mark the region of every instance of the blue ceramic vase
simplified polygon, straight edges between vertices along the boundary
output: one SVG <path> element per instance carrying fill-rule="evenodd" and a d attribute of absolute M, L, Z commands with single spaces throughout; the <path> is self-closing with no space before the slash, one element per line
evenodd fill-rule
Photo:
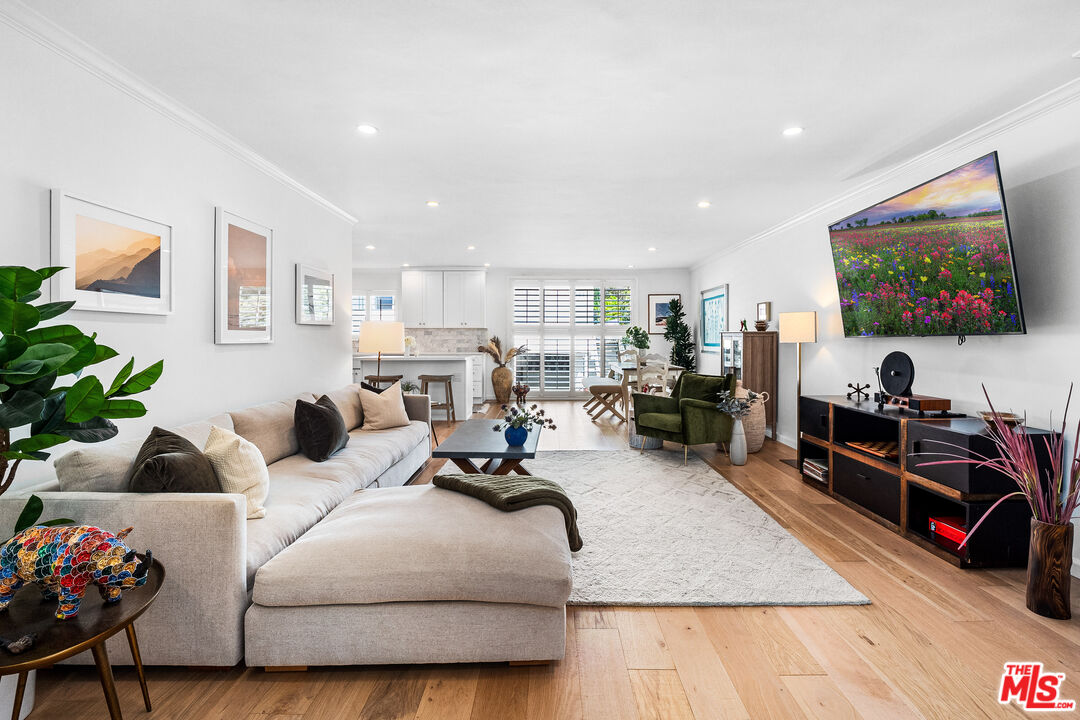
<path fill-rule="evenodd" d="M 504 432 L 504 436 L 508 445 L 511 446 L 523 446 L 527 439 L 529 432 L 525 427 L 514 427 L 510 426 Z"/>

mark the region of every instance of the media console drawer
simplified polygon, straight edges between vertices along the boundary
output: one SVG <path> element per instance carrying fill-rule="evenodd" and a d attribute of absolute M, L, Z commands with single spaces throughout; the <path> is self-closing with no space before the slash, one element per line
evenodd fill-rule
<path fill-rule="evenodd" d="M 839 453 L 834 453 L 831 471 L 834 493 L 844 497 L 899 526 L 900 520 L 900 481 L 899 477 L 862 463 Z"/>

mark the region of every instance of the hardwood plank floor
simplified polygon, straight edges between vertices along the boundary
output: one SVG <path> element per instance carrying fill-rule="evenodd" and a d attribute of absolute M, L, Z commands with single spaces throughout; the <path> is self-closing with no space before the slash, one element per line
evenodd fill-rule
<path fill-rule="evenodd" d="M 733 467 L 709 445 L 694 451 L 874 602 L 871 606 L 755 608 L 568 608 L 567 657 L 548 666 L 512 667 L 504 665 L 326 668 L 300 673 L 269 674 L 242 666 L 222 671 L 158 668 L 147 669 L 155 711 L 143 714 L 137 681 L 131 668 L 116 668 L 118 692 L 129 717 L 190 719 L 307 720 L 403 719 L 540 720 L 762 718 L 1003 718 L 1025 716 L 1018 708 L 998 705 L 995 693 L 1005 661 L 1043 660 L 1050 670 L 1067 672 L 1063 696 L 1080 700 L 1080 583 L 1074 583 L 1074 620 L 1050 621 L 1025 610 L 1023 570 L 959 570 L 802 483 L 795 471 L 780 461 L 794 451 L 770 441 L 744 467 Z M 106 714 L 94 668 L 64 666 L 39 673 L 37 708 L 31 718 L 97 719 Z M 559 430 L 541 435 L 540 450 L 625 449 L 626 426 L 609 418 L 593 423 L 576 401 L 540 403 L 558 422 Z M 436 437 L 445 440 L 457 425 L 436 421 Z M 434 461 L 415 480 L 428 483 L 442 464 Z"/>

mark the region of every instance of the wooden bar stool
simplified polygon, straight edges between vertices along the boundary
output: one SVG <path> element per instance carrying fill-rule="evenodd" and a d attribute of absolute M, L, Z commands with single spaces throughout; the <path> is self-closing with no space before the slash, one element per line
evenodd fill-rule
<path fill-rule="evenodd" d="M 441 403 L 431 403 L 431 410 L 446 410 L 447 422 L 456 422 L 456 412 L 454 404 L 454 399 L 452 387 L 452 375 L 430 375 L 422 374 L 417 377 L 421 383 L 421 394 L 429 394 L 428 389 L 430 383 L 440 383 L 444 385 L 446 401 Z"/>
<path fill-rule="evenodd" d="M 382 384 L 385 383 L 387 387 L 391 387 L 394 383 L 403 379 L 403 375 L 367 375 L 363 378 L 367 383 L 377 388 L 382 388 Z"/>

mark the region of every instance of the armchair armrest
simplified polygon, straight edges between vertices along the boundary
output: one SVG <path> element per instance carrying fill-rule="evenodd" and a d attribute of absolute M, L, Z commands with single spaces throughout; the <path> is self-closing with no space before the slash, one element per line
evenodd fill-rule
<path fill-rule="evenodd" d="M 690 398 L 683 398 L 679 402 L 685 444 L 691 445 L 730 441 L 733 423 L 730 416 L 720 412 L 716 407 L 716 403 L 708 401 Z"/>
<path fill-rule="evenodd" d="M 648 413 L 662 413 L 673 414 L 679 412 L 679 401 L 674 398 L 664 396 L 639 393 L 633 393 L 632 396 L 636 415 Z"/>

